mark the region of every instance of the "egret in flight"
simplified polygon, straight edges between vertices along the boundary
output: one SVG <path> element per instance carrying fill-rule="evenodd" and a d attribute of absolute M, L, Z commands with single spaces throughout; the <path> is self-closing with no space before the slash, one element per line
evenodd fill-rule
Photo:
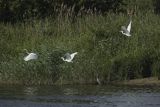
<path fill-rule="evenodd" d="M 77 52 L 70 54 L 71 53 L 67 53 L 62 57 L 61 58 L 62 60 L 68 62 L 74 62 L 72 61 L 76 54 L 78 54 L 78 52 Z"/>
<path fill-rule="evenodd" d="M 35 53 L 29 53 L 27 49 L 24 49 L 28 55 L 24 57 L 24 60 L 27 61 L 35 59 L 39 58 L 37 57 L 39 56 Z"/>
<path fill-rule="evenodd" d="M 131 36 L 130 32 L 131 28 L 131 25 L 132 21 L 130 19 L 130 22 L 128 26 L 127 27 L 127 28 L 124 26 L 121 27 L 121 31 L 120 32 L 125 35 L 127 36 Z"/>

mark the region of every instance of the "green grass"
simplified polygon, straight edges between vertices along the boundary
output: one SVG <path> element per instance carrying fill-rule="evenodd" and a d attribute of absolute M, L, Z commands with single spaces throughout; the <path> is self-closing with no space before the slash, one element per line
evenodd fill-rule
<path fill-rule="evenodd" d="M 105 83 L 116 80 L 119 81 L 129 79 L 137 78 L 141 78 L 149 76 L 159 76 L 160 66 L 159 68 L 160 54 L 160 41 L 160 32 L 159 28 L 160 22 L 159 16 L 156 15 L 151 12 L 149 12 L 142 15 L 140 14 L 133 16 L 133 23 L 131 31 L 132 37 L 127 37 L 123 35 L 119 32 L 122 25 L 128 25 L 129 21 L 129 17 L 123 14 L 116 14 L 110 13 L 106 16 L 93 14 L 82 17 L 77 17 L 74 21 L 67 17 L 59 17 L 55 19 L 49 18 L 42 20 L 35 20 L 29 21 L 25 23 L 18 23 L 14 25 L 0 23 L 0 61 L 0 81 L 12 83 L 16 82 L 24 84 L 48 84 L 87 83 L 95 83 L 97 75 L 98 75 L 101 81 Z M 38 60 L 26 62 L 22 58 L 27 54 L 23 51 L 24 47 L 30 51 L 37 53 L 39 56 Z M 60 57 L 67 52 L 74 52 L 77 51 L 78 53 L 74 60 L 74 63 L 67 63 L 62 61 Z"/>

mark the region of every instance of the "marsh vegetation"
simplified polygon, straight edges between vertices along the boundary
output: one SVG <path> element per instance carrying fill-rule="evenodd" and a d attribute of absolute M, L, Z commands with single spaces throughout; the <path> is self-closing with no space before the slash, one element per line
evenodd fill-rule
<path fill-rule="evenodd" d="M 26 16 L 23 20 L 12 22 L 16 19 L 5 18 L 7 20 L 1 19 L 0 28 L 0 80 L 11 83 L 34 84 L 49 84 L 88 83 L 96 83 L 97 74 L 103 83 L 108 83 L 111 81 L 117 81 L 148 77 L 155 76 L 159 76 L 160 72 L 160 41 L 160 18 L 159 14 L 154 12 L 154 5 L 150 2 L 153 0 L 148 0 L 143 4 L 142 0 L 137 0 L 136 2 L 130 3 L 126 0 L 124 1 L 125 5 L 116 9 L 105 10 L 101 13 L 99 9 L 94 11 L 89 9 L 84 11 L 80 11 L 75 15 L 74 7 L 68 8 L 63 4 L 55 16 L 46 15 L 46 16 L 42 18 L 34 13 L 32 17 Z M 132 17 L 133 22 L 131 31 L 132 37 L 126 37 L 119 32 L 122 25 L 127 25 L 129 22 L 129 17 L 126 10 L 129 7 L 135 11 Z M 74 52 L 76 51 L 79 53 L 73 61 L 75 63 L 66 63 L 60 58 L 67 52 Z M 31 52 L 35 52 L 39 56 L 37 60 L 26 62 L 23 59 L 25 55 L 23 49 L 27 49 Z"/>

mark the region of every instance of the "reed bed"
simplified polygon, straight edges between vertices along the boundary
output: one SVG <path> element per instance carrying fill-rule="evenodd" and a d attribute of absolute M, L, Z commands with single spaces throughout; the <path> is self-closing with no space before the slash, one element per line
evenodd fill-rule
<path fill-rule="evenodd" d="M 129 21 L 128 15 L 115 13 L 108 13 L 107 15 L 97 14 L 89 14 L 82 16 L 70 17 L 70 14 L 63 15 L 61 14 L 56 18 L 49 17 L 42 20 L 35 19 L 29 20 L 23 23 L 9 24 L 0 23 L 0 61 L 0 81 L 8 83 L 14 83 L 12 82 L 24 84 L 69 84 L 67 83 L 77 84 L 96 83 L 96 79 L 98 76 L 102 83 L 108 83 L 111 81 L 117 81 L 154 76 L 159 76 L 160 72 L 159 62 L 160 60 L 160 41 L 160 32 L 159 28 L 160 22 L 159 16 L 154 14 L 154 13 L 150 11 L 143 14 L 137 14 L 132 17 L 133 22 L 131 31 L 132 37 L 127 37 L 123 35 L 119 32 L 122 25 L 128 25 Z M 74 52 L 77 51 L 78 53 L 74 60 L 74 63 L 67 63 L 62 61 L 60 57 L 64 55 L 67 52 Z M 37 53 L 39 57 L 38 60 L 35 60 L 26 62 L 22 59 L 26 55 L 23 49 L 27 49 L 31 52 Z"/>

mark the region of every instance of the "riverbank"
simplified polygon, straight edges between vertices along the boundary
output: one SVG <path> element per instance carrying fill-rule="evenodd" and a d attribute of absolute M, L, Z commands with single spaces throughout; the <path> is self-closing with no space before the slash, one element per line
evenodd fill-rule
<path fill-rule="evenodd" d="M 160 86 L 160 79 L 159 81 L 157 77 L 149 77 L 149 78 L 135 79 L 131 80 L 127 80 L 119 82 L 115 82 L 112 84 L 121 85 L 134 86 Z"/>
<path fill-rule="evenodd" d="M 118 86 L 116 85 L 121 86 L 132 86 L 130 87 L 134 86 L 132 87 L 137 86 L 141 86 L 139 87 L 144 86 L 155 86 L 157 87 L 158 86 L 159 88 L 160 84 L 160 79 L 159 81 L 157 77 L 150 77 L 148 78 L 135 79 L 131 80 L 117 81 L 112 81 L 108 83 L 101 84 L 100 86 L 103 85 L 101 86 L 113 85 Z M 0 85 L 18 85 L 22 86 L 20 85 L 29 86 L 33 86 L 38 85 L 36 86 L 43 85 L 41 86 L 46 85 L 99 85 L 98 83 L 94 82 L 87 82 L 89 83 L 85 82 L 81 83 L 79 82 L 73 83 L 73 81 L 69 81 L 63 82 L 58 81 L 55 83 L 50 84 L 42 83 L 36 84 L 38 83 L 29 83 L 31 82 L 25 83 L 17 81 L 0 81 Z"/>

